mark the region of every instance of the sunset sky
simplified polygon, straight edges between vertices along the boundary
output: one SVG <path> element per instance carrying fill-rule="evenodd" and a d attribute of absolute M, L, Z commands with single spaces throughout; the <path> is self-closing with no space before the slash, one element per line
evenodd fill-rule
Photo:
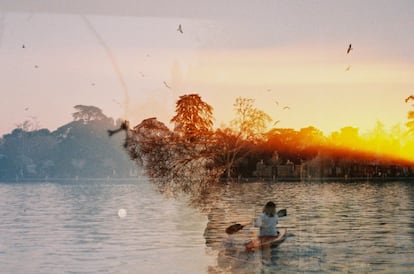
<path fill-rule="evenodd" d="M 405 103 L 404 99 L 414 93 L 414 1 L 305 1 L 287 0 L 235 1 L 211 1 L 111 0 L 57 1 L 1 0 L 0 6 L 0 89 L 2 97 L 0 104 L 0 135 L 8 133 L 24 120 L 33 119 L 42 127 L 52 130 L 72 120 L 73 106 L 80 104 L 98 106 L 108 117 L 129 119 L 134 125 L 146 118 L 155 116 L 167 125 L 174 114 L 175 102 L 181 94 L 197 93 L 214 108 L 215 126 L 219 127 L 233 118 L 233 103 L 237 97 L 254 98 L 256 107 L 265 111 L 275 120 L 280 120 L 277 126 L 298 129 L 312 125 L 328 134 L 345 126 L 359 127 L 362 132 L 373 129 L 379 120 L 389 129 L 396 124 L 405 125 L 412 102 Z M 351 42 L 353 49 L 348 55 L 346 51 Z M 181 23 L 183 33 L 176 31 Z"/>

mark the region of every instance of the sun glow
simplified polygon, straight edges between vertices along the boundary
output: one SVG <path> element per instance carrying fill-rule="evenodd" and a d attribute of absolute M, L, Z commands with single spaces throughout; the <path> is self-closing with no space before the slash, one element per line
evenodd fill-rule
<path fill-rule="evenodd" d="M 228 122 L 234 117 L 232 105 L 237 97 L 250 98 L 255 99 L 255 106 L 269 114 L 274 121 L 281 121 L 277 126 L 297 129 L 308 126 L 314 126 L 322 130 L 327 134 L 348 125 L 360 128 L 365 131 L 373 127 L 378 120 L 389 126 L 406 122 L 407 105 L 403 102 L 414 82 L 411 76 L 414 66 L 403 62 L 375 56 L 353 56 L 360 53 L 356 50 L 347 56 L 345 51 L 338 50 L 339 46 L 315 48 L 309 47 L 234 49 L 199 50 L 189 64 L 182 64 L 186 69 L 182 77 L 181 94 L 189 91 L 199 93 L 214 109 L 217 126 Z M 289 110 L 283 108 L 288 106 Z"/>
<path fill-rule="evenodd" d="M 349 153 L 358 154 L 361 158 L 381 160 L 383 162 L 385 161 L 402 163 L 414 163 L 414 145 L 413 136 L 407 133 L 402 131 L 398 128 L 394 128 L 394 132 L 386 132 L 380 122 L 374 130 L 362 136 L 359 135 L 357 128 L 348 127 L 342 128 L 340 132 L 335 132 L 329 137 L 327 142 L 329 147 L 340 149 Z"/>
<path fill-rule="evenodd" d="M 349 59 L 337 52 L 323 50 L 323 51 L 304 49 L 270 49 L 263 49 L 202 51 L 198 56 L 198 64 L 192 68 L 188 75 L 188 81 L 194 83 L 207 83 L 211 85 L 259 86 L 266 85 L 313 85 L 328 84 L 333 85 L 348 84 L 391 83 L 412 83 L 411 72 L 413 67 L 385 60 L 381 63 L 374 64 L 369 60 L 356 60 Z"/>

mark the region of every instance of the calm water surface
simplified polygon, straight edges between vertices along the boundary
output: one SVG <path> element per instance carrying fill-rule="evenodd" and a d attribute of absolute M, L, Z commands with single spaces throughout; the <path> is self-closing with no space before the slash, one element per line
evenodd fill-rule
<path fill-rule="evenodd" d="M 206 254 L 203 233 L 207 218 L 196 210 L 187 207 L 186 203 L 164 198 L 153 189 L 146 181 L 134 182 L 80 182 L 64 183 L 0 183 L 0 273 L 204 273 L 213 260 Z M 125 209 L 127 214 L 123 219 L 119 217 L 118 212 L 121 208 Z"/>
<path fill-rule="evenodd" d="M 286 182 L 270 183 L 260 182 L 224 185 L 212 191 L 208 199 L 198 201 L 189 206 L 185 200 L 166 199 L 156 192 L 146 180 L 134 181 L 19 183 L 0 183 L 0 272 L 9 273 L 295 273 L 333 273 L 361 272 L 408 273 L 414 271 L 414 188 L 414 182 L 338 182 L 312 183 Z M 287 208 L 289 215 L 280 219 L 280 226 L 288 227 L 288 238 L 277 248 L 245 253 L 243 243 L 251 238 L 257 231 L 249 226 L 230 238 L 224 232 L 225 227 L 236 222 L 248 222 L 261 211 L 262 206 L 269 200 L 276 201 L 278 208 Z M 123 207 L 128 214 L 121 219 L 117 212 Z"/>

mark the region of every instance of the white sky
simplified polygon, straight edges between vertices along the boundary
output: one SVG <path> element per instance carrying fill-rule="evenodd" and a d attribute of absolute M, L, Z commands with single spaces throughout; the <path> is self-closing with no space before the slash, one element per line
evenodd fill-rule
<path fill-rule="evenodd" d="M 175 102 L 181 94 L 199 93 L 206 102 L 213 106 L 217 127 L 233 118 L 232 105 L 237 97 L 254 98 L 258 107 L 280 122 L 279 127 L 301 128 L 312 125 L 326 132 L 334 131 L 346 126 L 360 127 L 362 131 L 374 128 L 378 120 L 390 127 L 398 123 L 404 124 L 411 105 L 404 103 L 404 99 L 414 92 L 414 1 L 408 1 L 216 1 L 116 1 L 110 0 L 62 1 L 8 1 L 0 0 L 0 90 L 2 97 L 0 104 L 0 134 L 8 133 L 24 120 L 35 117 L 41 126 L 52 130 L 72 120 L 73 106 L 80 104 L 98 106 L 108 116 L 115 118 L 126 118 L 135 124 L 146 118 L 155 116 L 167 124 L 174 113 Z M 346 49 L 351 42 L 354 50 L 347 56 Z M 183 35 L 176 30 L 180 23 L 183 29 Z M 283 106 L 289 106 L 290 110 L 282 110 Z M 164 80 L 172 89 L 165 88 Z"/>

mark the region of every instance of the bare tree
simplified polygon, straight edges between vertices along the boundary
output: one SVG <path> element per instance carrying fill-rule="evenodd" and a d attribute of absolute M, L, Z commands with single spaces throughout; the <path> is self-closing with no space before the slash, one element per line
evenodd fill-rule
<path fill-rule="evenodd" d="M 410 133 L 414 133 L 414 111 L 412 110 L 408 112 L 408 122 L 406 124 L 407 128 L 408 126 L 408 130 Z M 414 100 L 414 95 L 411 95 L 405 99 L 405 101 L 406 103 L 410 101 L 410 100 Z M 411 105 L 414 107 L 414 104 Z"/>
<path fill-rule="evenodd" d="M 247 156 L 250 152 L 249 146 L 264 138 L 264 133 L 267 127 L 267 125 L 271 120 L 270 116 L 261 110 L 254 107 L 254 100 L 238 97 L 233 105 L 236 115 L 235 119 L 231 121 L 231 127 L 216 132 L 217 145 L 217 150 L 215 155 L 216 163 L 223 165 L 226 171 L 227 177 L 231 177 L 232 169 L 238 162 Z"/>

